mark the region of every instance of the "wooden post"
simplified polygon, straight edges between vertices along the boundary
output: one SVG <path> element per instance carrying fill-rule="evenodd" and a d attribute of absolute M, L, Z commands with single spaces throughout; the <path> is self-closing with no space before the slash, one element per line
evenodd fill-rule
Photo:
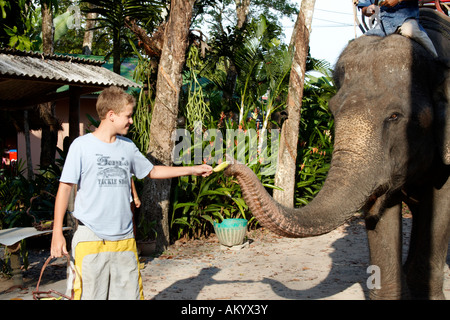
<path fill-rule="evenodd" d="M 19 252 L 21 246 L 20 245 L 20 241 L 12 245 L 8 246 L 7 245 L 7 249 L 10 254 L 10 264 L 12 271 L 12 278 L 14 286 L 24 287 L 23 286 L 24 284 L 23 279 L 23 275 L 21 270 L 21 266 Z"/>
<path fill-rule="evenodd" d="M 80 87 L 74 86 L 70 86 L 69 90 L 70 94 L 69 101 L 69 139 L 70 143 L 76 138 L 80 135 L 80 98 L 80 91 L 81 91 Z"/>

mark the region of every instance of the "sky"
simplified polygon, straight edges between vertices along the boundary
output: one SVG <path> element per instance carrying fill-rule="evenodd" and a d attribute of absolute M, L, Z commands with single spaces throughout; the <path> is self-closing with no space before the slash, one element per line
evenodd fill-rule
<path fill-rule="evenodd" d="M 310 41 L 311 55 L 313 58 L 327 60 L 333 67 L 336 62 L 339 55 L 346 46 L 350 40 L 355 39 L 355 31 L 353 9 L 353 0 L 316 0 L 314 9 L 314 13 L 312 23 L 312 30 L 310 36 Z M 289 43 L 294 25 L 294 22 L 285 20 L 284 25 L 286 41 Z M 360 30 L 356 27 L 356 37 L 363 35 Z M 301 0 L 298 1 L 300 7 Z"/>

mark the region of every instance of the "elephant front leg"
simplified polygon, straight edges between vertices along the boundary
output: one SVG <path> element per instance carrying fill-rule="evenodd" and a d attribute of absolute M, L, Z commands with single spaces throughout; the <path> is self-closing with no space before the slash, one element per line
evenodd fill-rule
<path fill-rule="evenodd" d="M 370 256 L 370 264 L 378 270 L 379 274 L 379 285 L 374 284 L 370 288 L 370 299 L 400 299 L 406 297 L 405 289 L 406 283 L 402 270 L 402 234 L 401 211 L 401 201 L 390 208 L 385 208 L 384 196 L 378 198 L 365 217 L 369 244 Z"/>
<path fill-rule="evenodd" d="M 443 288 L 444 276 L 443 272 L 446 261 L 448 247 L 450 234 L 450 199 L 448 195 L 450 194 L 450 180 L 446 185 L 437 190 L 433 189 L 424 194 L 421 200 L 418 204 L 410 206 L 413 216 L 413 224 L 411 236 L 410 250 L 404 268 L 412 298 L 417 299 L 445 299 Z"/>

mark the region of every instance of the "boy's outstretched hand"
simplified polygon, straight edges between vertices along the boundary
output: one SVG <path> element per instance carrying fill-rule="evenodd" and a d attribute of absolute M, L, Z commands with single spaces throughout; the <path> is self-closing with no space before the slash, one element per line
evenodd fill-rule
<path fill-rule="evenodd" d="M 149 178 L 154 179 L 168 179 L 182 176 L 193 175 L 199 176 L 206 177 L 210 175 L 212 171 L 212 167 L 206 164 L 194 166 L 177 166 L 179 167 L 171 166 L 157 165 L 153 167 L 149 174 Z"/>
<path fill-rule="evenodd" d="M 212 168 L 211 166 L 206 164 L 204 164 L 200 165 L 191 167 L 193 168 L 193 175 L 205 177 L 209 176 L 212 172 Z"/>

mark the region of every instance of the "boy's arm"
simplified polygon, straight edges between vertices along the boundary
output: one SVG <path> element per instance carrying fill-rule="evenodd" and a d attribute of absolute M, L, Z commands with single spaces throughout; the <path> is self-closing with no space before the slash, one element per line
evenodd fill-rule
<path fill-rule="evenodd" d="M 54 214 L 53 229 L 51 248 L 51 256 L 54 258 L 60 257 L 64 254 L 67 254 L 66 242 L 63 233 L 63 222 L 64 218 L 68 205 L 68 203 L 73 184 L 66 183 L 60 182 L 55 202 Z"/>
<path fill-rule="evenodd" d="M 132 193 L 133 201 L 137 209 L 138 208 L 139 208 L 141 204 L 141 202 L 138 195 L 134 182 L 133 178 L 131 178 L 131 189 Z"/>
<path fill-rule="evenodd" d="M 193 166 L 172 167 L 170 166 L 154 166 L 150 172 L 148 176 L 153 179 L 167 179 L 182 176 L 192 175 L 201 176 L 205 177 L 210 175 L 212 171 L 212 167 L 208 165 L 204 164 L 203 165 Z"/>

